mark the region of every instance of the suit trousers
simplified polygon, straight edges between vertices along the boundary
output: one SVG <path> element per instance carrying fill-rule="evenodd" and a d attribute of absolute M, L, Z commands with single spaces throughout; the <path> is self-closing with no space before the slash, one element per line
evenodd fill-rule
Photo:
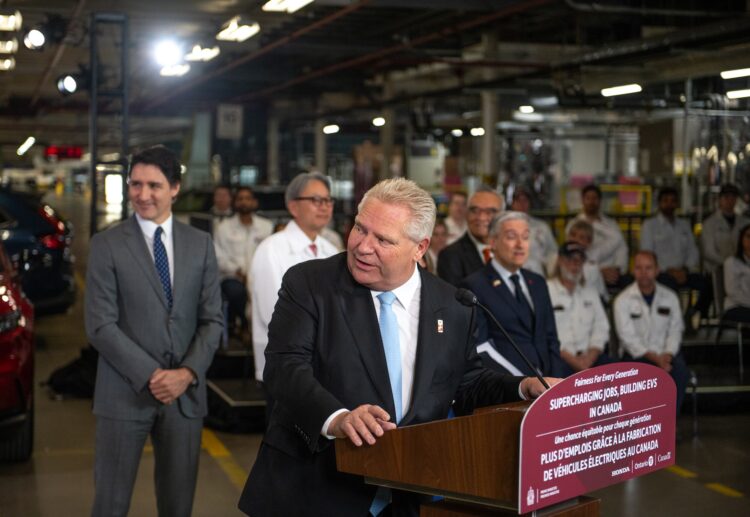
<path fill-rule="evenodd" d="M 158 513 L 159 517 L 187 517 L 191 515 L 196 484 L 203 418 L 186 418 L 181 414 L 177 403 L 160 406 L 149 420 L 122 420 L 97 416 L 96 423 L 95 464 L 94 472 L 95 482 L 95 498 L 92 517 L 118 517 L 127 515 L 141 456 L 147 437 L 151 437 L 154 452 L 155 470 L 154 476 Z"/>

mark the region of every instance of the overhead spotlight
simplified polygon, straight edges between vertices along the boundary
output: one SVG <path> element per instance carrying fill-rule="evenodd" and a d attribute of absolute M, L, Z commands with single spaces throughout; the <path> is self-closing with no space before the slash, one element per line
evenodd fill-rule
<path fill-rule="evenodd" d="M 35 141 L 35 137 L 31 136 L 29 136 L 19 147 L 17 150 L 17 154 L 18 156 L 22 156 L 34 145 Z"/>
<path fill-rule="evenodd" d="M 57 81 L 57 85 L 58 91 L 64 95 L 69 95 L 75 93 L 79 88 L 78 81 L 74 76 L 70 74 L 65 74 L 67 75 L 60 76 Z"/>
<path fill-rule="evenodd" d="M 452 129 L 451 131 L 451 135 L 457 138 L 463 136 L 463 130 L 459 129 Z"/>
<path fill-rule="evenodd" d="M 641 92 L 642 88 L 639 84 L 631 84 L 601 89 L 601 95 L 605 97 L 617 96 L 622 95 Z"/>
<path fill-rule="evenodd" d="M 257 34 L 260 30 L 260 25 L 256 22 L 249 21 L 245 22 L 242 21 L 240 16 L 235 16 L 223 25 L 216 36 L 216 40 L 225 41 L 242 42 Z"/>
<path fill-rule="evenodd" d="M 480 136 L 484 136 L 485 132 L 484 128 L 480 127 L 474 127 L 476 128 L 471 128 L 470 132 L 471 136 L 477 137 Z"/>
<path fill-rule="evenodd" d="M 314 1 L 315 0 L 268 0 L 262 7 L 262 11 L 277 12 L 282 12 L 293 13 L 305 6 Z"/>
<path fill-rule="evenodd" d="M 160 75 L 167 77 L 176 77 L 184 75 L 190 70 L 190 65 L 186 63 L 177 63 L 179 64 L 170 65 L 162 67 L 160 71 Z"/>
<path fill-rule="evenodd" d="M 523 106 L 519 106 L 518 111 L 521 113 L 525 114 L 529 114 L 534 112 L 534 107 L 530 105 L 521 105 Z"/>
<path fill-rule="evenodd" d="M 157 63 L 163 67 L 174 65 L 180 63 L 183 57 L 183 52 L 180 46 L 175 41 L 169 40 L 163 40 L 154 46 L 154 57 Z"/>
<path fill-rule="evenodd" d="M 0 71 L 9 71 L 14 69 L 16 63 L 14 58 L 13 57 L 9 57 L 9 58 L 0 59 Z"/>
<path fill-rule="evenodd" d="M 328 135 L 337 133 L 341 130 L 339 126 L 335 124 L 330 124 L 332 125 L 327 125 L 323 127 L 323 133 Z"/>
<path fill-rule="evenodd" d="M 745 68 L 743 69 L 739 69 L 723 71 L 720 74 L 723 79 L 730 79 L 743 77 L 750 76 L 750 68 Z"/>
<path fill-rule="evenodd" d="M 22 27 L 23 21 L 22 15 L 18 10 L 14 11 L 0 10 L 0 31 L 4 31 L 13 32 L 18 31 Z"/>
<path fill-rule="evenodd" d="M 14 54 L 18 49 L 18 40 L 14 38 L 11 38 L 7 40 L 0 40 L 0 54 Z"/>
<path fill-rule="evenodd" d="M 385 118 L 381 117 L 376 117 L 372 119 L 372 124 L 377 127 L 381 127 L 385 125 L 387 123 L 386 122 Z"/>
<path fill-rule="evenodd" d="M 191 52 L 185 55 L 185 60 L 193 62 L 200 61 L 206 62 L 212 60 L 220 54 L 220 50 L 218 46 L 210 47 L 203 47 L 199 44 L 195 44 L 192 48 Z"/>
<path fill-rule="evenodd" d="M 42 48 L 46 42 L 46 38 L 44 33 L 38 28 L 34 28 L 26 32 L 23 39 L 24 44 L 28 49 L 33 50 L 38 50 Z"/>
<path fill-rule="evenodd" d="M 730 99 L 738 99 L 743 98 L 750 97 L 750 89 L 742 89 L 744 90 L 739 90 L 729 91 L 726 93 L 726 97 Z"/>

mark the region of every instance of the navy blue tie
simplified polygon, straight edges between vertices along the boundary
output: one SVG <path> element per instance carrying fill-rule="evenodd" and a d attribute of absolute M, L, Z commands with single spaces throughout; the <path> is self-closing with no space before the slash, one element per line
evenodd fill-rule
<path fill-rule="evenodd" d="M 154 260 L 157 272 L 163 288 L 168 304 L 170 311 L 173 303 L 169 266 L 169 262 L 164 244 L 161 237 L 163 233 L 163 229 L 158 226 L 154 235 L 153 248 Z"/>
<path fill-rule="evenodd" d="M 532 329 L 534 328 L 534 314 L 526 297 L 523 292 L 520 282 L 520 278 L 518 274 L 513 274 L 510 276 L 515 288 L 515 297 L 517 302 L 518 302 L 521 314 L 528 326 Z"/>

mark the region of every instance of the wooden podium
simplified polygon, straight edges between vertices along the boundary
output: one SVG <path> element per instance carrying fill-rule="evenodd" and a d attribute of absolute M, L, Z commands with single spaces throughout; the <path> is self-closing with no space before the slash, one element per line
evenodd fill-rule
<path fill-rule="evenodd" d="M 519 451 L 520 427 L 528 402 L 520 402 L 480 409 L 470 416 L 405 427 L 387 432 L 372 446 L 355 447 L 349 440 L 336 440 L 336 458 L 338 471 L 363 476 L 367 483 L 424 494 L 443 496 L 446 500 L 421 505 L 420 515 L 424 517 L 518 515 Z M 599 517 L 599 500 L 586 497 L 579 497 L 536 512 L 536 515 L 575 517 Z"/>

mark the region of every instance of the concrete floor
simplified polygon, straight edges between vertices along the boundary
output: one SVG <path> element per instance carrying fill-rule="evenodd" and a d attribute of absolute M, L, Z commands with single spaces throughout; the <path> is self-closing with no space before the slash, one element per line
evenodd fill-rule
<path fill-rule="evenodd" d="M 703 414 L 699 417 L 699 435 L 692 438 L 690 417 L 684 415 L 677 421 L 683 437 L 677 448 L 677 466 L 591 494 L 602 499 L 602 515 L 615 517 L 676 515 L 687 516 L 749 516 L 750 510 L 750 407 L 741 412 L 717 415 Z M 36 430 L 34 455 L 28 463 L 0 465 L 0 517 L 55 517 L 60 515 L 83 516 L 89 514 L 93 493 L 93 450 L 94 420 L 88 400 L 53 400 L 44 387 L 38 386 L 36 392 Z M 254 460 L 261 438 L 259 434 L 230 434 L 207 430 L 204 439 L 194 510 L 194 516 L 240 516 L 236 504 L 245 478 Z M 75 358 L 85 343 L 81 297 L 68 314 L 45 317 L 37 321 L 38 344 L 36 381 L 44 381 L 53 370 Z M 49 202 L 74 222 L 77 236 L 75 243 L 79 287 L 82 287 L 87 254 L 88 210 L 84 196 L 49 197 Z M 156 516 L 153 486 L 153 457 L 147 449 L 142 460 L 131 507 L 131 516 Z"/>

